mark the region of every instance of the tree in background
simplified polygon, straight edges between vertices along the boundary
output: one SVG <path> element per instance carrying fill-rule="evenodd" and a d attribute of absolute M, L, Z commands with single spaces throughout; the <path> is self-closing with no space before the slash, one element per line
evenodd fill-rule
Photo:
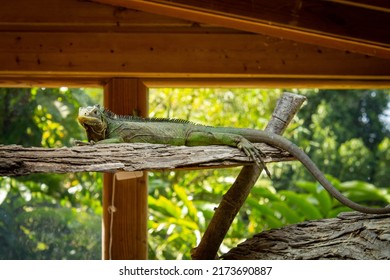
<path fill-rule="evenodd" d="M 376 205 L 390 202 L 388 166 L 390 162 L 389 121 L 385 116 L 388 109 L 389 91 L 379 90 L 347 91 L 294 90 L 308 96 L 308 101 L 284 135 L 295 142 L 307 152 L 325 173 L 330 174 L 333 184 L 354 201 L 361 202 L 373 201 Z M 14 178 L 0 178 L 0 259 L 99 259 L 101 254 L 101 175 L 96 173 L 76 173 L 72 174 L 39 174 Z M 190 249 L 196 246 L 222 196 L 232 184 L 240 169 L 229 168 L 216 170 L 182 171 L 171 171 L 150 173 L 149 184 L 149 259 L 190 259 Z M 86 139 L 85 133 L 76 120 L 79 107 L 102 102 L 102 91 L 87 89 L 35 89 L 0 89 L 0 143 L 30 146 L 58 147 L 71 144 L 73 139 Z M 272 182 L 263 175 L 257 182 L 243 208 L 234 222 L 221 249 L 225 251 L 244 239 L 264 230 L 306 220 L 334 216 L 341 211 L 349 210 L 336 203 L 309 175 L 298 162 L 269 165 L 273 176 Z M 282 90 L 246 89 L 200 89 L 151 89 L 150 94 L 150 117 L 181 118 L 208 125 L 264 129 Z M 348 181 L 356 178 L 362 181 Z M 373 184 L 383 188 L 378 189 Z"/>
<path fill-rule="evenodd" d="M 389 142 L 384 118 L 389 102 L 388 91 L 376 90 L 353 91 L 287 90 L 307 95 L 308 100 L 293 123 L 288 128 L 284 135 L 303 148 L 326 174 L 331 174 L 330 181 L 352 200 L 362 203 L 369 201 L 376 205 L 384 205 L 390 202 L 389 190 L 379 189 L 372 185 L 372 169 L 377 174 L 375 182 L 384 181 L 383 187 L 389 188 L 388 181 L 381 179 L 387 168 L 390 156 L 388 148 Z M 230 169 L 152 173 L 150 183 L 150 216 L 149 227 L 151 235 L 150 254 L 151 258 L 189 258 L 189 248 L 196 246 L 222 196 L 230 187 L 238 173 L 239 168 Z M 336 216 L 340 211 L 350 211 L 332 199 L 329 195 L 309 174 L 298 162 L 271 164 L 272 181 L 263 176 L 256 184 L 225 239 L 222 247 L 225 251 L 247 237 L 264 230 L 307 220 Z M 181 118 L 207 125 L 242 127 L 264 129 L 277 100 L 282 90 L 238 89 L 157 89 L 150 92 L 151 117 L 164 117 Z M 363 135 L 360 124 L 369 128 Z M 356 178 L 363 181 L 347 181 Z"/>
<path fill-rule="evenodd" d="M 299 145 L 317 164 L 323 172 L 337 178 L 342 181 L 361 180 L 385 188 L 389 187 L 390 174 L 384 168 L 389 163 L 390 153 L 389 147 L 390 123 L 389 113 L 390 95 L 390 90 L 304 90 L 302 91 L 308 98 L 305 107 L 298 113 L 302 126 L 297 129 L 292 136 L 293 141 Z M 274 182 L 280 189 L 292 180 L 304 179 L 311 180 L 311 176 L 298 164 L 284 165 L 278 172 L 278 180 Z"/>
<path fill-rule="evenodd" d="M 76 174 L 37 174 L 14 178 L 0 177 L 0 259 L 99 259 L 101 255 L 101 188 L 102 180 L 100 175 L 95 173 L 78 173 Z M 101 91 L 74 89 L 0 89 L 0 144 L 17 144 L 25 146 L 59 147 L 65 145 L 70 146 L 72 139 L 81 139 L 85 138 L 85 133 L 76 121 L 79 106 L 94 103 L 102 97 Z"/>

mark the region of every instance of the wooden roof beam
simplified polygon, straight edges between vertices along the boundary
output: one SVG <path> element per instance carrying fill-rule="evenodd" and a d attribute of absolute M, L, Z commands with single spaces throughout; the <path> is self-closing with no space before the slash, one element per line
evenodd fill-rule
<path fill-rule="evenodd" d="M 376 57 L 347 52 L 260 35 L 252 34 L 186 34 L 88 33 L 83 34 L 63 32 L 3 32 L 0 38 L 0 77 L 39 77 L 62 78 L 71 77 L 86 78 L 127 77 L 158 78 L 275 78 L 345 79 L 390 80 L 390 60 Z"/>
<path fill-rule="evenodd" d="M 297 78 L 292 78 L 276 77 L 274 78 L 142 78 L 142 82 L 149 88 L 158 88 L 171 87 L 184 88 L 199 87 L 222 88 L 312 88 L 335 89 L 368 89 L 366 88 L 386 89 L 390 88 L 390 79 L 380 80 L 382 79 L 337 79 Z M 102 87 L 107 84 L 111 77 L 80 78 L 70 77 L 57 77 L 37 76 L 31 77 L 20 75 L 17 77 L 2 77 L 0 74 L 0 87 L 35 87 L 56 88 L 65 86 L 70 88 L 87 87 Z"/>
<path fill-rule="evenodd" d="M 370 6 L 366 0 L 350 1 L 319 1 L 301 0 L 297 1 L 275 0 L 271 1 L 265 0 L 243 0 L 239 1 L 233 0 L 206 1 L 201 0 L 91 0 L 96 2 L 135 9 L 147 12 L 231 28 L 283 38 L 301 42 L 334 48 L 386 58 L 390 58 L 390 14 L 388 5 L 382 4 L 380 0 L 375 1 Z"/>

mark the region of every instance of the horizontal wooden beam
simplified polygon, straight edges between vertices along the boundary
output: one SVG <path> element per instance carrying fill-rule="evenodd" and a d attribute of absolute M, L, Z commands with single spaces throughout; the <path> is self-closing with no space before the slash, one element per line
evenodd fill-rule
<path fill-rule="evenodd" d="M 308 78 L 290 78 L 276 77 L 274 78 L 204 78 L 198 79 L 194 78 L 170 79 L 171 78 L 163 79 L 154 78 L 156 79 L 143 79 L 143 83 L 150 88 L 169 87 L 198 87 L 221 88 L 227 87 L 232 88 L 311 88 L 334 89 L 368 89 L 366 88 L 386 89 L 390 88 L 390 79 L 381 79 L 377 80 L 373 79 L 319 79 L 307 77 Z"/>
<path fill-rule="evenodd" d="M 312 88 L 335 89 L 365 89 L 369 88 L 384 89 L 390 88 L 390 79 L 321 79 L 306 77 L 308 78 L 292 78 L 277 77 L 273 78 L 145 78 L 140 80 L 149 88 L 162 88 L 166 87 L 185 88 L 207 87 L 210 88 Z M 79 87 L 88 88 L 102 87 L 107 84 L 110 78 L 79 78 L 75 77 L 61 78 L 50 78 L 43 76 L 32 77 L 24 76 L 18 77 L 0 77 L 0 87 L 35 87 L 56 88 L 60 87 L 79 88 Z"/>
<path fill-rule="evenodd" d="M 298 1 L 276 0 L 271 1 L 265 0 L 244 0 L 240 1 L 232 0 L 211 1 L 195 0 L 92 0 L 96 2 L 115 5 L 139 10 L 151 13 L 168 16 L 236 29 L 279 37 L 306 43 L 329 47 L 381 57 L 390 58 L 390 38 L 387 33 L 390 28 L 389 12 L 385 7 L 381 10 L 377 9 L 367 8 L 363 5 L 348 5 L 349 1 L 318 1 L 304 0 Z"/>
<path fill-rule="evenodd" d="M 390 80 L 390 60 L 310 45 L 256 34 L 158 34 L 86 33 L 82 35 L 71 32 L 3 32 L 0 37 L 0 81 L 11 77 L 18 78 L 22 77 L 67 78 L 73 77 L 84 78 L 129 77 L 156 78 L 279 78 L 344 79 Z"/>
<path fill-rule="evenodd" d="M 16 145 L 0 145 L 0 176 L 17 176 L 35 173 L 62 173 L 91 171 L 104 172 L 127 171 L 154 171 L 158 170 L 185 169 L 222 168 L 252 164 L 252 162 L 246 155 L 235 148 L 224 146 L 198 146 L 194 147 L 147 144 L 135 143 L 137 144 L 115 144 L 73 147 L 66 147 L 53 149 L 36 147 L 28 148 Z M 264 144 L 254 144 L 266 154 L 265 162 L 276 162 L 290 160 L 294 159 L 289 154 Z"/>
<path fill-rule="evenodd" d="M 26 75 L 19 74 L 11 76 L 0 76 L 0 87 L 10 87 L 19 88 L 32 87 L 57 88 L 61 87 L 78 88 L 90 88 L 103 87 L 107 83 L 108 79 L 104 78 L 81 78 L 77 77 L 61 78 L 62 77 L 52 78 L 53 77 L 26 74 Z"/>
<path fill-rule="evenodd" d="M 212 30 L 219 30 L 224 33 L 221 27 L 212 27 L 208 28 L 204 26 L 194 26 L 191 21 L 148 13 L 109 5 L 104 5 L 87 1 L 73 0 L 14 0 L 12 1 L 2 1 L 0 12 L 0 31 L 29 31 L 40 32 L 44 31 L 71 32 L 77 32 L 81 33 L 94 32 L 163 32 L 167 30 L 181 32 L 209 32 Z"/>

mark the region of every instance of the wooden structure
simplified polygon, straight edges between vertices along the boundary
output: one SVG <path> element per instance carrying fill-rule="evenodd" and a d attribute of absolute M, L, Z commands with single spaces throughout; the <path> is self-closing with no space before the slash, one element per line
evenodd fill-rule
<path fill-rule="evenodd" d="M 136 109 L 143 115 L 147 115 L 147 91 L 148 87 L 205 86 L 268 87 L 381 88 L 390 86 L 390 2 L 383 0 L 344 0 L 312 1 L 308 0 L 240 1 L 228 0 L 212 1 L 190 0 L 90 0 L 16 0 L 3 2 L 0 11 L 0 86 L 7 87 L 36 86 L 105 87 L 105 105 L 116 113 L 127 114 Z M 113 257 L 118 259 L 145 258 L 147 253 L 146 240 L 146 198 L 147 190 L 146 177 L 118 183 L 117 206 L 125 210 L 118 216 L 114 239 L 122 243 Z M 107 174 L 105 181 L 103 207 L 107 207 L 111 197 L 111 177 Z M 104 233 L 104 259 L 108 257 L 108 238 Z M 104 232 L 108 232 L 110 223 L 107 212 L 104 217 Z"/>
<path fill-rule="evenodd" d="M 57 86 L 66 84 L 70 86 L 102 86 L 115 77 L 139 78 L 149 87 L 191 85 L 263 86 L 382 87 L 389 86 L 390 32 L 390 3 L 382 0 L 339 0 L 319 1 L 299 0 L 295 1 L 281 0 L 272 1 L 260 0 L 253 1 L 245 0 L 238 2 L 233 0 L 209 1 L 170 1 L 102 0 L 90 1 L 68 0 L 17 0 L 4 2 L 0 11 L 0 71 L 1 85 L 6 86 L 40 85 Z M 250 3 L 257 3 L 253 8 Z"/>

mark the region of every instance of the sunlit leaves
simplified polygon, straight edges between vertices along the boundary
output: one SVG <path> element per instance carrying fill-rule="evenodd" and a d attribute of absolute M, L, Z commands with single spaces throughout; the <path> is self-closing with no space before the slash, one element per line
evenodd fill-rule
<path fill-rule="evenodd" d="M 338 150 L 340 157 L 340 175 L 347 180 L 357 179 L 364 180 L 372 180 L 371 176 L 373 175 L 373 169 L 375 166 L 375 155 L 366 147 L 361 139 L 354 138 L 341 144 Z"/>
<path fill-rule="evenodd" d="M 149 206 L 151 210 L 150 235 L 151 258 L 169 255 L 173 258 L 190 258 L 190 249 L 198 244 L 200 234 L 204 232 L 206 226 L 222 196 L 232 184 L 240 169 L 230 169 L 220 170 L 206 170 L 185 172 L 153 173 L 150 178 L 150 191 Z M 272 92 L 258 89 L 245 90 L 241 89 L 210 89 L 201 88 L 197 89 L 151 89 L 150 94 L 150 117 L 180 118 L 207 125 L 255 128 L 262 129 L 268 121 L 271 108 L 280 94 L 278 90 Z M 248 230 L 245 211 L 238 215 L 243 218 L 236 219 L 225 241 L 225 245 L 233 246 L 245 236 L 241 233 Z M 282 225 L 276 216 L 275 219 L 269 218 L 271 226 Z M 163 246 L 158 243 L 164 235 L 168 243 Z M 178 222 L 179 209 L 181 209 L 180 216 L 187 224 Z M 183 247 L 183 241 L 186 245 L 185 252 L 177 250 Z M 258 228 L 258 222 L 253 223 L 253 231 Z M 196 229 L 191 226 L 197 224 Z M 163 253 L 162 248 L 168 252 Z"/>
<path fill-rule="evenodd" d="M 149 232 L 155 237 L 150 245 L 150 254 L 158 258 L 188 258 L 192 244 L 199 242 L 200 234 L 200 226 L 198 216 L 198 212 L 193 204 L 191 200 L 189 200 L 184 190 L 176 184 L 174 188 L 179 199 L 169 200 L 165 196 L 160 196 L 156 199 L 150 196 L 148 200 L 150 216 L 148 224 Z"/>
<path fill-rule="evenodd" d="M 324 173 L 341 174 L 348 179 L 356 178 L 367 179 L 368 174 L 361 171 L 373 171 L 365 165 L 373 162 L 372 151 L 368 150 L 362 141 L 354 139 L 345 142 L 346 136 L 360 134 L 353 130 L 353 117 L 348 115 L 351 110 L 355 116 L 366 112 L 366 119 L 375 120 L 375 116 L 368 112 L 371 107 L 370 103 L 360 105 L 356 97 L 340 92 L 326 92 L 326 96 L 319 90 L 287 90 L 309 95 L 309 99 L 302 111 L 301 118 L 296 117 L 285 133 L 286 137 L 294 140 L 304 151 L 308 152 Z M 336 201 L 316 182 L 303 180 L 312 180 L 311 175 L 296 161 L 295 163 L 280 163 L 269 167 L 272 171 L 274 181 L 260 179 L 253 189 L 243 208 L 235 219 L 221 248 L 226 250 L 243 239 L 261 231 L 306 220 L 333 217 L 342 211 L 350 211 Z M 263 129 L 282 90 L 240 89 L 165 89 L 151 89 L 150 94 L 150 108 L 152 117 L 181 118 L 208 125 L 242 127 Z M 162 173 L 154 173 L 150 179 L 152 204 L 157 200 L 164 201 L 159 196 L 166 196 L 165 202 L 181 209 L 181 214 L 186 213 L 183 219 L 197 221 L 187 203 L 191 202 L 197 212 L 200 233 L 204 230 L 223 194 L 228 190 L 238 173 L 236 169 Z M 156 249 L 150 258 L 189 258 L 189 248 L 197 245 L 189 227 L 178 227 L 179 222 L 164 217 L 167 210 L 163 209 L 158 216 L 165 226 L 158 227 L 158 220 L 150 229 L 150 246 Z M 362 203 L 374 203 L 388 201 L 389 191 L 371 187 L 361 182 L 361 186 L 352 183 L 341 183 L 335 179 L 331 179 L 335 186 L 350 198 Z M 385 139 L 380 148 L 381 152 L 374 157 L 380 160 L 377 166 L 383 166 L 376 170 L 378 179 L 380 171 L 383 177 L 389 176 L 388 167 L 390 146 L 389 141 Z M 356 93 L 369 101 L 371 97 L 364 93 Z M 346 188 L 350 184 L 357 187 Z M 167 227 L 169 231 L 161 231 Z M 170 242 L 162 244 L 166 239 Z M 205 218 L 204 223 L 199 217 Z M 347 172 L 352 177 L 346 177 Z M 390 181 L 389 177 L 384 186 Z"/>
<path fill-rule="evenodd" d="M 319 210 L 320 210 L 323 217 L 327 217 L 328 214 L 332 207 L 332 198 L 328 192 L 317 182 L 301 181 L 299 181 L 295 183 L 297 187 L 305 191 L 311 195 L 312 199 L 311 198 L 312 203 L 316 205 Z"/>
<path fill-rule="evenodd" d="M 379 144 L 377 153 L 376 162 L 378 167 L 376 170 L 375 182 L 373 182 L 377 185 L 386 187 L 390 187 L 390 174 L 389 170 L 390 162 L 390 138 L 386 138 Z M 390 122 L 389 124 L 388 123 L 390 129 Z"/>
<path fill-rule="evenodd" d="M 379 189 L 368 183 L 348 180 L 357 179 L 368 180 L 382 187 L 389 187 L 390 143 L 387 132 L 381 122 L 388 121 L 383 112 L 389 99 L 382 91 L 349 92 L 313 90 L 293 90 L 308 95 L 309 99 L 300 114 L 288 128 L 285 135 L 294 141 L 313 158 L 323 172 L 342 178 L 342 182 L 330 177 L 333 184 L 348 197 L 356 202 L 383 206 L 390 203 L 390 192 L 386 189 Z M 102 177 L 93 173 L 60 175 L 54 174 L 0 179 L 0 254 L 2 258 L 100 258 L 100 237 L 101 193 Z M 154 259 L 190 259 L 190 250 L 197 245 L 222 196 L 229 188 L 239 172 L 238 168 L 216 170 L 176 171 L 149 173 L 149 258 Z M 236 218 L 224 241 L 222 249 L 226 250 L 244 239 L 264 230 L 311 219 L 333 217 L 341 211 L 350 210 L 333 199 L 317 182 L 313 182 L 310 174 L 302 169 L 300 162 L 270 165 L 274 180 L 260 179 Z M 76 120 L 78 107 L 101 102 L 101 90 L 95 89 L 0 89 L 0 143 L 53 147 L 71 144 L 72 139 L 85 139 L 85 133 Z M 150 111 L 152 117 L 182 118 L 208 125 L 240 127 L 263 129 L 270 118 L 270 114 L 282 90 L 246 89 L 154 89 L 150 90 Z"/>
<path fill-rule="evenodd" d="M 340 183 L 340 189 L 347 197 L 356 202 L 361 203 L 367 204 L 368 203 L 376 205 L 382 205 L 383 207 L 390 203 L 390 191 L 387 189 L 381 189 L 377 188 L 373 185 L 362 181 L 349 181 Z"/>
<path fill-rule="evenodd" d="M 274 105 L 281 92 L 278 90 L 271 91 L 258 89 L 212 89 L 208 88 L 188 89 L 172 89 L 166 88 L 162 89 L 150 89 L 150 117 L 179 118 L 214 126 L 230 126 L 263 129 L 268 120 L 269 111 Z M 245 114 L 240 114 L 236 112 L 245 112 Z"/>
<path fill-rule="evenodd" d="M 101 194 L 102 176 L 95 173 L 79 173 L 75 174 L 35 174 L 27 176 L 11 178 L 0 178 L 0 259 L 83 259 L 100 258 L 101 228 Z M 0 144 L 18 144 L 26 146 L 39 146 L 54 147 L 70 145 L 72 139 L 85 139 L 85 133 L 76 120 L 79 106 L 100 102 L 103 94 L 101 90 L 88 90 L 94 94 L 92 98 L 79 89 L 52 89 L 34 88 L 32 89 L 0 89 Z"/>

